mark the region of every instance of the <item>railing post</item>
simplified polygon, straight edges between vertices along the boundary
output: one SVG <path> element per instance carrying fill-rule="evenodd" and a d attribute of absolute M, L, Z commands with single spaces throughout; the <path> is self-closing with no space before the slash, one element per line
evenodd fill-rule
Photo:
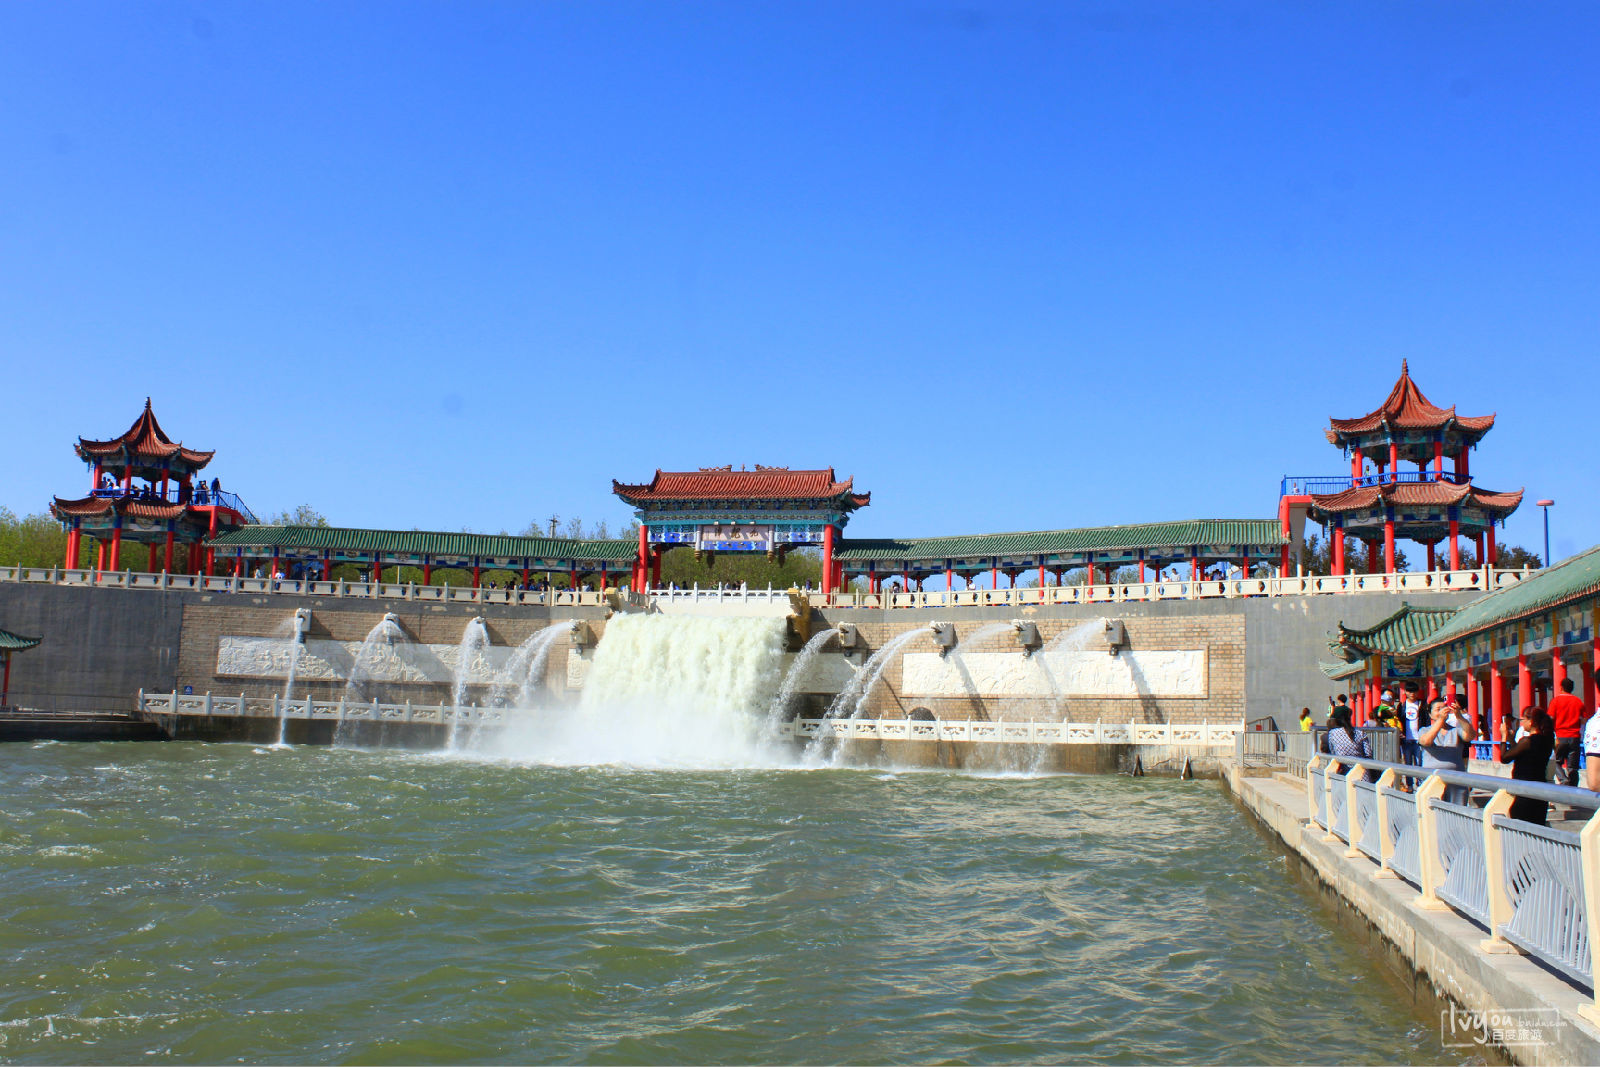
<path fill-rule="evenodd" d="M 1346 769 L 1346 818 L 1348 847 L 1345 852 L 1345 858 L 1356 858 L 1364 854 L 1357 844 L 1361 835 L 1358 823 L 1357 791 L 1355 773 L 1359 771 L 1365 778 L 1366 770 L 1357 766 Z"/>
<path fill-rule="evenodd" d="M 1326 804 L 1327 825 L 1324 829 L 1322 840 L 1332 842 L 1339 840 L 1333 829 L 1336 820 L 1333 813 L 1331 799 L 1327 799 Z M 1339 758 L 1334 756 L 1330 756 L 1324 773 L 1324 791 L 1325 797 L 1331 797 L 1331 791 L 1333 784 L 1329 781 L 1327 776 L 1337 772 L 1341 765 Z M 1347 827 L 1348 825 L 1348 811 L 1347 813 Z"/>
<path fill-rule="evenodd" d="M 1580 834 L 1581 868 L 1584 891 L 1583 905 L 1590 949 L 1591 974 L 1600 974 L 1600 937 L 1595 936 L 1595 932 L 1600 931 L 1600 810 L 1587 821 Z M 1579 1013 L 1593 1023 L 1600 1024 L 1600 983 L 1596 983 L 1594 998 L 1590 1003 L 1579 1009 Z"/>
<path fill-rule="evenodd" d="M 1514 797 L 1506 789 L 1499 789 L 1483 810 L 1484 857 L 1486 873 L 1490 937 L 1480 942 L 1479 949 L 1487 953 L 1502 954 L 1518 952 L 1517 948 L 1501 936 L 1499 927 L 1510 922 L 1513 916 L 1513 909 L 1506 886 L 1502 832 L 1492 824 L 1495 815 L 1508 815 Z"/>
<path fill-rule="evenodd" d="M 1391 833 L 1388 815 L 1388 799 L 1384 792 L 1384 788 L 1397 788 L 1399 779 L 1395 771 L 1391 768 L 1385 770 L 1376 783 L 1376 805 L 1375 816 L 1378 820 L 1379 828 L 1379 844 L 1380 866 L 1373 874 L 1373 878 L 1395 879 L 1399 877 L 1390 865 L 1395 846 Z"/>
<path fill-rule="evenodd" d="M 1420 897 L 1413 901 L 1415 906 L 1425 910 L 1445 911 L 1449 906 L 1437 897 L 1436 890 L 1445 875 L 1439 855 L 1437 817 L 1432 808 L 1432 801 L 1443 796 L 1446 784 L 1436 775 L 1430 775 L 1415 794 L 1417 809 L 1420 862 Z"/>

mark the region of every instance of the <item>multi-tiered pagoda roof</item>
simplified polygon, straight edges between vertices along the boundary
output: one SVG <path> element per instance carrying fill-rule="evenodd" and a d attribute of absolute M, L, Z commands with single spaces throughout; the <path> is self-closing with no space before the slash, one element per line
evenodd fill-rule
<path fill-rule="evenodd" d="M 203 469 L 214 458 L 215 452 L 187 448 L 180 442 L 173 442 L 162 429 L 152 410 L 151 401 L 147 398 L 143 411 L 128 430 L 114 438 L 103 440 L 93 440 L 80 437 L 75 447 L 77 454 L 87 462 L 99 464 L 103 469 L 119 473 L 131 467 L 134 477 L 159 477 L 166 473 L 176 477 Z"/>
<path fill-rule="evenodd" d="M 1400 445 L 1399 459 L 1425 464 L 1434 458 L 1434 441 L 1441 441 L 1445 453 L 1454 456 L 1461 447 L 1474 447 L 1493 427 L 1496 416 L 1459 416 L 1455 407 L 1443 408 L 1430 402 L 1410 376 L 1407 361 L 1403 360 L 1401 374 L 1391 391 L 1379 407 L 1360 417 L 1345 419 L 1331 418 L 1326 434 L 1328 441 L 1347 451 L 1360 450 L 1373 457 L 1380 446 L 1386 454 L 1390 442 Z"/>

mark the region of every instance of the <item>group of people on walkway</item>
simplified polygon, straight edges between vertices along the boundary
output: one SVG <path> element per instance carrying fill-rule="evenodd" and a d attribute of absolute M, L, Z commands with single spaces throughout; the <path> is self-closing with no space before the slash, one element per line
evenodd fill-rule
<path fill-rule="evenodd" d="M 1581 762 L 1585 788 L 1600 793 L 1600 715 L 1589 716 L 1582 699 L 1575 695 L 1572 678 L 1562 679 L 1559 694 L 1545 707 L 1531 705 L 1521 708 L 1514 737 L 1499 746 L 1497 762 L 1510 765 L 1512 780 L 1548 782 L 1553 759 L 1558 784 L 1576 787 Z M 1467 771 L 1472 742 L 1479 738 L 1479 731 L 1457 701 L 1441 698 L 1424 703 L 1417 683 L 1404 683 L 1397 701 L 1391 691 L 1383 691 L 1375 716 L 1376 724 L 1398 731 L 1401 763 L 1428 770 Z M 1322 751 L 1335 757 L 1373 759 L 1370 739 L 1354 726 L 1347 696 L 1342 695 L 1331 703 Z M 1548 802 L 1528 797 L 1514 797 L 1509 817 L 1543 826 L 1548 821 Z M 1470 794 L 1469 786 L 1450 784 L 1443 795 L 1446 803 L 1467 804 Z M 1303 710 L 1301 729 L 1312 729 L 1310 710 Z"/>

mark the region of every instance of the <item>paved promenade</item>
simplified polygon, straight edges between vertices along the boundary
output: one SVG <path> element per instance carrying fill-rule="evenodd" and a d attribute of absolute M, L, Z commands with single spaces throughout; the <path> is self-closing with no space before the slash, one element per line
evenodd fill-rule
<path fill-rule="evenodd" d="M 1230 765 L 1223 779 L 1245 809 L 1292 848 L 1340 899 L 1374 928 L 1442 998 L 1489 1021 L 1554 1020 L 1555 1025 L 1541 1025 L 1539 1039 L 1503 1044 L 1500 1052 L 1519 1064 L 1600 1064 L 1600 1027 L 1581 1013 L 1593 1004 L 1592 995 L 1519 954 L 1489 954 L 1479 950 L 1486 931 L 1451 911 L 1422 910 L 1417 889 L 1401 879 L 1377 877 L 1378 866 L 1366 856 L 1348 857 L 1345 842 L 1327 839 L 1322 828 L 1309 822 L 1306 782 L 1282 773 L 1271 777 L 1246 777 L 1238 766 Z M 1394 1062 L 1407 1062 L 1406 1050 L 1396 1049 Z"/>

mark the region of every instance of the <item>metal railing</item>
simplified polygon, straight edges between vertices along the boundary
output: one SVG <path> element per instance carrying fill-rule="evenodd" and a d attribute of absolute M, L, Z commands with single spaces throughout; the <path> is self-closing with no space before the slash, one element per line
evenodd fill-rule
<path fill-rule="evenodd" d="M 0 568 L 0 581 L 132 589 L 393 599 L 436 602 L 564 607 L 609 605 L 611 594 L 598 591 L 493 589 L 482 587 L 336 580 L 284 579 L 141 572 L 131 570 L 111 571 L 13 566 Z"/>
<path fill-rule="evenodd" d="M 902 719 L 795 719 L 783 724 L 782 733 L 793 739 L 962 741 L 1051 745 L 1072 744 L 1190 745 L 1213 746 L 1230 744 L 1240 724 L 1177 724 L 984 721 Z M 347 721 L 354 720 L 421 723 L 501 723 L 512 710 L 495 707 L 404 704 L 301 698 L 235 696 L 139 690 L 136 707 L 144 714 Z"/>
<path fill-rule="evenodd" d="M 1029 586 L 1000 589 L 977 589 L 866 593 L 854 591 L 827 593 L 812 591 L 807 594 L 814 608 L 881 608 L 1013 607 L 1070 604 L 1104 604 L 1167 600 L 1331 595 L 1394 592 L 1488 591 L 1512 585 L 1530 576 L 1528 570 L 1485 568 L 1472 570 L 1287 577 L 1266 577 L 1159 581 L 1089 585 Z"/>
<path fill-rule="evenodd" d="M 1186 745 L 1215 746 L 1232 744 L 1243 726 L 1238 723 L 1224 724 L 1091 723 L 917 719 L 801 718 L 785 724 L 790 737 L 844 740 L 904 740 L 984 742 L 1057 745 L 1062 744 Z"/>
<path fill-rule="evenodd" d="M 1307 764 L 1314 755 L 1322 751 L 1327 727 L 1317 726 L 1307 731 L 1245 731 L 1236 741 L 1236 760 L 1242 765 L 1281 766 L 1294 775 L 1305 777 Z M 1358 728 L 1359 732 L 1368 739 L 1375 759 L 1388 762 L 1399 762 L 1399 731 L 1392 728 L 1367 726 Z"/>
<path fill-rule="evenodd" d="M 1600 913 L 1600 856 L 1600 794 L 1581 789 L 1446 770 L 1416 768 L 1391 762 L 1317 755 L 1307 766 L 1309 822 L 1328 831 L 1325 839 L 1345 841 L 1349 858 L 1365 854 L 1379 864 L 1379 875 L 1399 876 L 1417 888 L 1421 909 L 1452 909 L 1490 932 L 1485 951 L 1523 951 L 1595 993 L 1596 945 L 1590 941 L 1589 920 Z M 1590 813 L 1580 833 L 1510 819 L 1512 803 L 1520 797 Z M 1467 793 L 1468 804 L 1443 799 L 1451 787 Z M 1489 794 L 1482 808 L 1469 801 L 1473 791 Z M 1375 784 L 1362 781 L 1370 772 L 1380 775 Z M 1412 792 L 1401 790 L 1401 781 L 1412 782 Z M 1361 813 L 1352 821 L 1345 816 L 1352 811 Z"/>
<path fill-rule="evenodd" d="M 1471 475 L 1459 475 L 1449 471 L 1438 473 L 1431 471 L 1401 471 L 1394 473 L 1370 473 L 1355 477 L 1344 475 L 1283 476 L 1280 485 L 1280 497 L 1338 493 L 1351 488 L 1375 486 L 1389 484 L 1410 484 L 1442 482 L 1449 484 L 1468 484 L 1473 480 Z"/>
<path fill-rule="evenodd" d="M 874 609 L 973 607 L 1016 607 L 1227 598 L 1344 595 L 1379 592 L 1486 591 L 1510 586 L 1528 577 L 1527 570 L 1484 569 L 1460 571 L 1129 583 L 941 591 L 865 593 L 860 592 L 804 593 L 812 607 Z M 0 565 L 0 582 L 27 582 L 62 585 L 84 585 L 136 589 L 168 589 L 326 596 L 389 597 L 397 599 L 566 606 L 604 604 L 606 595 L 598 591 L 489 589 L 481 587 L 337 580 L 281 579 L 144 572 L 127 569 L 117 571 Z M 788 597 L 788 590 L 680 590 L 664 587 L 631 594 L 633 603 L 646 603 L 653 598 L 693 595 L 702 599 L 719 596 L 731 599 Z M 232 562 L 218 558 L 218 567 Z"/>
<path fill-rule="evenodd" d="M 91 497 L 106 499 L 130 498 L 165 503 L 185 503 L 196 506 L 215 506 L 229 508 L 237 512 L 250 524 L 259 524 L 259 520 L 237 494 L 223 490 L 213 490 L 205 485 L 197 485 L 186 497 L 180 485 L 170 484 L 164 494 L 159 488 L 129 487 L 126 491 L 121 487 L 96 489 L 91 492 Z"/>

